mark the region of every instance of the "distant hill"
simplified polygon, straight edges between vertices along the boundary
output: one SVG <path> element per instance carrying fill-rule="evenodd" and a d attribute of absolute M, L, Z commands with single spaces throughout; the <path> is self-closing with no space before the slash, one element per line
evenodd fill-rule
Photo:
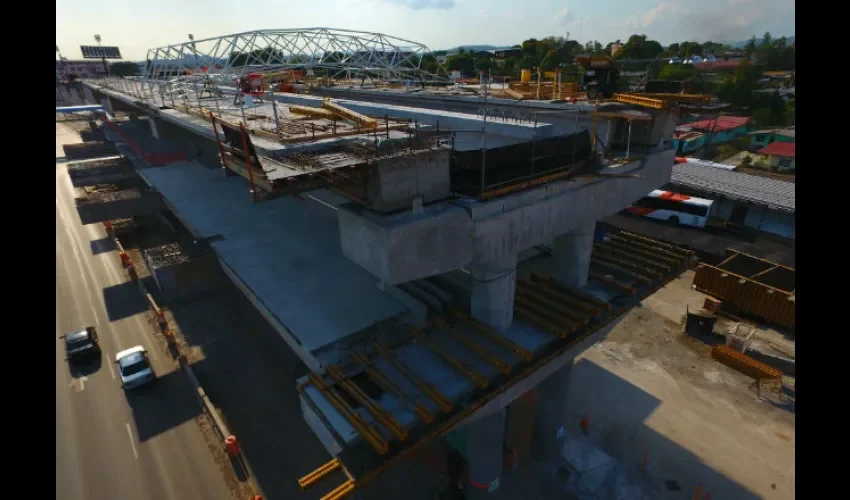
<path fill-rule="evenodd" d="M 726 42 L 729 46 L 733 48 L 740 49 L 744 48 L 748 42 L 748 40 L 743 41 L 733 42 Z M 795 35 L 787 37 L 787 45 L 791 45 L 795 39 Z M 757 35 L 756 39 L 758 44 L 760 41 L 760 39 Z M 773 40 L 781 37 L 778 36 L 773 36 Z"/>
<path fill-rule="evenodd" d="M 467 45 L 463 46 L 460 46 L 449 49 L 445 49 L 447 53 L 453 53 L 458 52 L 461 47 L 467 51 L 480 51 L 499 50 L 503 50 L 511 48 L 511 46 L 504 46 L 482 45 Z"/>

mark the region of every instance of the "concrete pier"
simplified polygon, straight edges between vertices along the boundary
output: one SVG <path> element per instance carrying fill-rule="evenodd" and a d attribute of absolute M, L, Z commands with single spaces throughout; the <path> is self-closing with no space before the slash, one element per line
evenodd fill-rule
<path fill-rule="evenodd" d="M 471 313 L 473 317 L 487 324 L 495 329 L 503 332 L 510 328 L 513 321 L 513 306 L 515 294 L 517 258 L 514 254 L 497 260 L 470 266 L 470 272 L 474 281 L 471 299 Z"/>
<path fill-rule="evenodd" d="M 553 246 L 553 256 L 555 260 L 554 278 L 572 287 L 581 288 L 587 283 L 591 257 L 595 227 L 595 221 L 588 221 L 579 228 L 555 238 Z"/>
<path fill-rule="evenodd" d="M 565 402 L 574 363 L 570 361 L 543 380 L 536 388 L 536 395 L 537 405 L 534 426 L 534 432 L 530 451 L 534 458 L 541 461 L 547 461 L 557 457 L 561 450 L 564 433 L 563 428 L 565 424 L 563 417 L 566 413 Z"/>
<path fill-rule="evenodd" d="M 464 480 L 464 493 L 467 500 L 487 499 L 490 494 L 498 490 L 503 463 L 503 449 L 506 415 L 505 408 L 499 411 L 481 418 L 468 426 L 466 438 L 467 474 Z"/>

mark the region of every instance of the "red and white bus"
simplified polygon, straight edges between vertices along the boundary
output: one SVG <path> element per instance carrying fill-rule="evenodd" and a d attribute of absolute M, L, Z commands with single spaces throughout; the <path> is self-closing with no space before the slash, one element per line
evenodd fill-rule
<path fill-rule="evenodd" d="M 698 198 L 662 190 L 655 190 L 626 209 L 630 213 L 647 217 L 695 227 L 705 227 L 711 212 L 713 200 Z"/>

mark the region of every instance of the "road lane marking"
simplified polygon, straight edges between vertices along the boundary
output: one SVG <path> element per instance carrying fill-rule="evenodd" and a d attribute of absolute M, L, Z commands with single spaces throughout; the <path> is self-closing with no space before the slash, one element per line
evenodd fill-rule
<path fill-rule="evenodd" d="M 134 456 L 137 460 L 139 456 L 136 448 L 134 439 L 131 428 L 129 423 L 126 423 L 126 427 L 130 441 L 130 442 Z"/>
<path fill-rule="evenodd" d="M 115 358 L 112 358 L 108 351 L 106 352 L 107 356 L 107 360 L 106 358 L 108 368 L 110 372 L 112 380 L 116 379 L 115 374 L 112 364 L 114 363 L 111 361 Z"/>
<path fill-rule="evenodd" d="M 82 376 L 78 378 L 73 378 L 69 383 L 69 388 L 74 386 L 76 392 L 83 392 L 85 389 L 85 383 L 88 377 Z"/>

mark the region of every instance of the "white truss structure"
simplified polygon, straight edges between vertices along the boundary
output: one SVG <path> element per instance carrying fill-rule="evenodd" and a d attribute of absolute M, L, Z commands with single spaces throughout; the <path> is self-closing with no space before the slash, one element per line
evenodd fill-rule
<path fill-rule="evenodd" d="M 431 52 L 425 45 L 384 34 L 326 28 L 300 29 L 259 30 L 199 40 L 194 40 L 149 50 L 143 82 L 147 91 L 154 95 L 159 94 L 184 95 L 191 88 L 196 89 L 223 86 L 234 87 L 237 78 L 249 73 L 293 69 L 324 69 L 331 78 L 344 77 L 375 81 L 449 82 L 445 68 L 439 65 L 439 74 L 431 74 L 420 69 L 421 58 Z"/>

